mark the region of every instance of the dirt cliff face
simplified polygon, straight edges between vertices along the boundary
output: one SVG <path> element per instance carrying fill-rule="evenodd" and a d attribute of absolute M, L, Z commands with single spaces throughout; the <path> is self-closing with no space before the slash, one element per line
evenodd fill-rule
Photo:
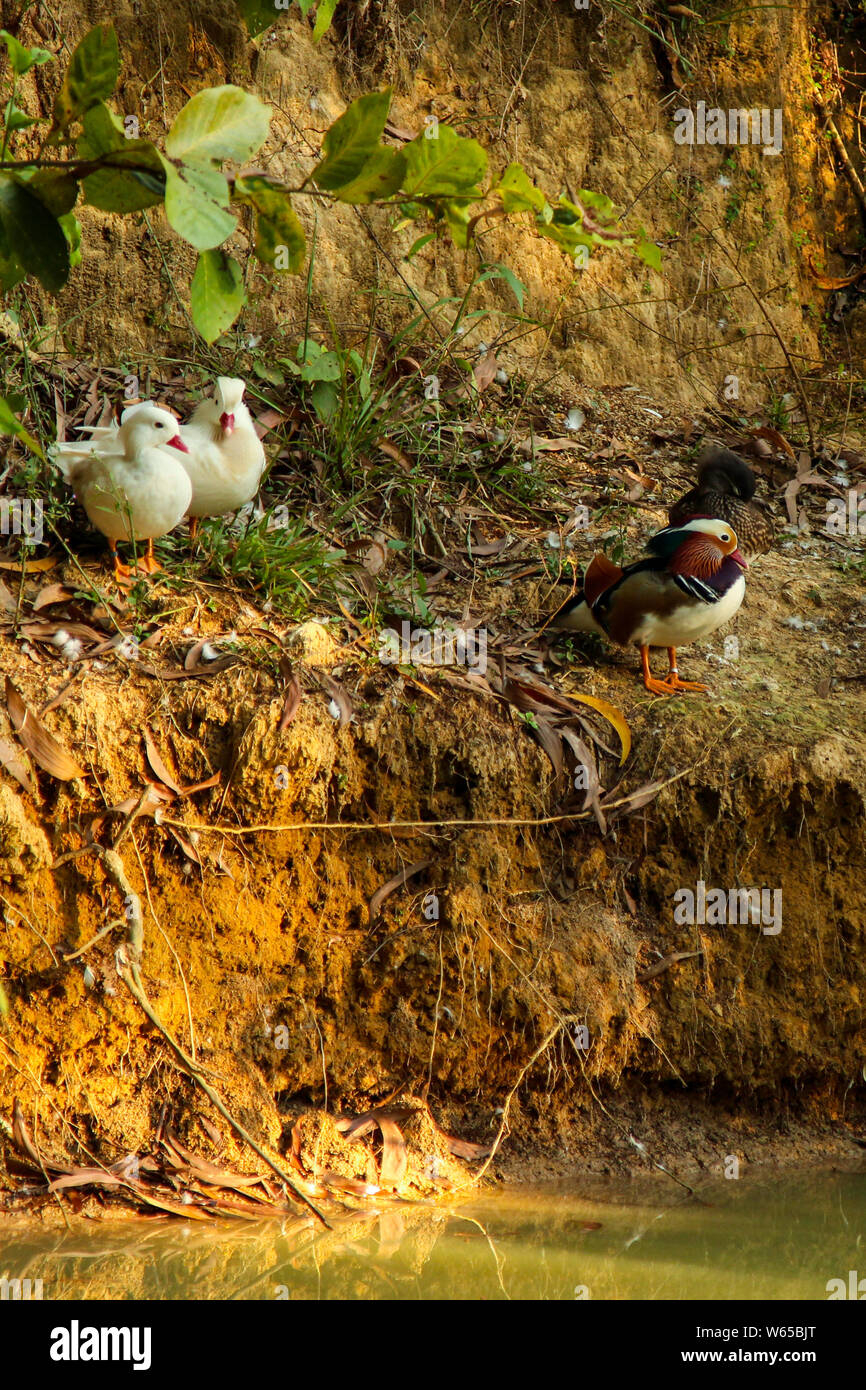
<path fill-rule="evenodd" d="M 522 719 L 503 701 L 424 675 L 390 674 L 369 652 L 359 655 L 352 627 L 332 626 L 318 653 L 305 634 L 299 666 L 306 673 L 305 699 L 281 733 L 284 695 L 272 661 L 250 660 L 204 680 L 164 675 L 169 656 L 177 666 L 189 641 L 234 631 L 244 641 L 266 620 L 242 599 L 216 604 L 165 585 L 152 598 L 165 607 L 157 676 L 110 653 L 93 666 L 43 723 L 73 753 L 88 777 L 58 783 L 44 772 L 30 791 L 0 772 L 0 975 L 9 1011 L 0 1019 L 0 1116 L 17 1098 L 43 1145 L 75 1155 L 145 1152 L 167 1110 L 178 1133 L 206 1151 L 201 1099 L 117 974 L 116 949 L 125 939 L 126 911 L 94 845 L 116 837 L 149 779 L 146 726 L 183 788 L 221 773 L 221 783 L 134 818 L 117 844 L 145 921 L 143 976 L 162 1023 L 215 1076 L 238 1118 L 261 1142 L 284 1149 L 291 1119 L 309 1107 L 358 1110 L 399 1091 L 427 1096 L 438 1120 L 488 1142 L 506 1108 L 510 1146 L 504 1152 L 567 1157 L 591 1169 L 624 1162 L 636 1130 L 655 1144 L 654 1157 L 683 1165 L 718 1166 L 727 1152 L 856 1154 L 849 1130 L 863 1124 L 866 747 L 863 734 L 861 582 L 811 553 L 768 556 L 750 577 L 735 666 L 714 638 L 715 699 L 650 702 L 635 683 L 628 656 L 572 667 L 556 676 L 563 692 L 582 690 L 621 707 L 632 728 L 635 750 L 624 772 L 606 763 L 607 786 L 668 782 L 643 808 L 613 811 L 604 837 L 590 816 L 547 823 L 568 791 Z M 253 47 L 230 2 L 111 6 L 124 63 L 119 105 L 158 141 L 188 95 L 226 80 L 256 90 L 275 110 L 264 163 L 293 180 L 311 167 L 323 130 L 350 99 L 373 84 L 394 83 L 393 122 L 411 132 L 426 114 L 486 143 L 494 166 L 521 159 L 530 174 L 555 195 L 560 189 L 591 187 L 632 209 L 667 252 L 661 276 L 623 257 L 601 256 L 579 274 L 529 231 L 483 233 L 486 260 L 503 260 L 527 283 L 526 313 L 543 327 L 513 340 L 508 367 L 542 378 L 557 372 L 565 395 L 640 383 L 665 410 L 715 400 L 724 379 L 736 373 L 744 407 L 765 399 L 785 361 L 761 304 L 780 334 L 810 364 L 819 354 L 809 246 L 851 224 L 848 189 L 820 156 L 810 95 L 810 16 L 802 8 L 743 13 L 724 40 L 702 35 L 701 62 L 678 90 L 645 32 L 595 5 L 343 5 L 335 34 L 313 47 L 309 29 L 294 12 Z M 85 214 L 84 260 L 57 304 L 32 297 L 62 352 L 143 370 L 154 356 L 186 358 L 191 334 L 173 287 L 186 288 L 194 264 L 157 212 L 146 222 Z M 316 335 L 328 337 L 330 316 L 345 343 L 365 330 L 376 290 L 402 288 L 394 267 L 428 303 L 464 290 L 476 259 L 435 243 L 403 260 L 415 233 L 394 231 L 383 211 L 319 216 L 313 300 Z M 681 102 L 783 108 L 783 153 L 675 145 L 671 113 Z M 304 284 L 269 280 L 253 267 L 240 337 L 295 343 L 303 331 Z M 781 893 L 782 922 L 688 923 L 674 917 L 678 892 L 717 885 Z M 67 680 L 58 660 L 30 655 L 17 636 L 0 631 L 0 665 L 34 712 L 53 700 Z M 516 603 L 540 625 L 550 607 L 550 586 L 472 586 L 471 601 L 492 626 Z M 71 43 L 107 8 L 90 0 L 56 13 Z M 336 669 L 354 709 L 351 721 L 336 720 L 320 675 Z M 501 286 L 478 291 L 490 314 L 482 330 L 490 338 L 511 307 Z M 401 298 L 378 297 L 376 323 L 386 331 L 414 312 Z M 427 861 L 372 910 L 377 889 Z M 818 611 L 812 641 L 788 617 Z M 15 739 L 3 708 L 0 739 Z"/>
<path fill-rule="evenodd" d="M 421 687 L 367 658 L 317 668 L 307 628 L 308 673 L 336 669 L 355 710 L 351 724 L 340 728 L 323 690 L 310 687 L 287 730 L 278 732 L 284 702 L 269 671 L 236 666 L 206 682 L 157 681 L 111 658 L 44 722 L 88 771 L 87 783 L 41 784 L 37 796 L 2 786 L 0 834 L 5 987 L 12 1001 L 0 1074 L 0 1113 L 30 1091 L 43 1138 L 63 1151 L 80 1125 L 104 1158 L 145 1150 L 166 1104 L 186 1141 L 206 1142 L 197 1122 L 202 1103 L 118 977 L 114 952 L 126 937 L 123 904 L 90 843 L 114 838 L 153 769 L 141 731 L 148 727 L 173 782 L 189 787 L 222 770 L 222 783 L 137 818 L 117 846 L 145 909 L 144 979 L 161 1022 L 216 1076 L 244 1126 L 279 1148 L 292 1117 L 309 1106 L 351 1111 L 391 1093 L 427 1094 L 441 1121 L 485 1141 L 495 1133 L 502 1104 L 531 1061 L 511 1117 L 513 1154 L 568 1150 L 591 1168 L 623 1158 L 624 1136 L 636 1123 L 676 1162 L 719 1164 L 725 1151 L 756 1157 L 771 1116 L 793 1116 L 842 1143 L 862 1104 L 865 758 L 861 696 L 843 691 L 833 702 L 815 695 L 822 667 L 807 650 L 774 652 L 787 604 L 774 595 L 773 558 L 739 629 L 746 646 L 739 666 L 721 672 L 717 700 L 646 703 L 627 662 L 566 673 L 560 685 L 621 703 L 637 744 L 623 783 L 624 795 L 647 781 L 671 781 L 643 810 L 611 819 L 604 839 L 593 822 L 534 823 L 556 812 L 568 788 L 509 707 L 424 676 Z M 760 920 L 684 921 L 675 905 L 701 882 L 778 893 Z M 55 694 L 59 678 L 0 636 L 3 665 L 34 711 Z M 839 580 L 829 600 L 856 619 L 859 596 Z M 421 869 L 370 911 L 378 888 L 423 861 Z M 194 602 L 174 613 L 179 635 L 195 612 Z M 802 687 L 781 689 L 790 661 Z M 719 1104 L 701 1121 L 698 1107 L 715 1095 Z"/>

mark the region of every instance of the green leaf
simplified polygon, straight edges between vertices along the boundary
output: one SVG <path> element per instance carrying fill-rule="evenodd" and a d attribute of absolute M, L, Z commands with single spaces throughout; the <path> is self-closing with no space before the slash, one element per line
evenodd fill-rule
<path fill-rule="evenodd" d="M 235 178 L 234 195 L 236 200 L 252 206 L 256 212 L 255 253 L 259 260 L 278 269 L 298 273 L 303 267 L 306 250 L 305 234 L 286 191 L 261 174 Z"/>
<path fill-rule="evenodd" d="M 132 147 L 105 156 L 104 168 L 83 179 L 85 202 L 106 212 L 125 213 L 139 211 L 163 202 L 166 195 L 166 176 L 158 151 L 148 141 L 129 142 Z"/>
<path fill-rule="evenodd" d="M 34 193 L 12 178 L 0 176 L 0 220 L 10 253 L 23 267 L 26 273 L 36 276 L 46 289 L 53 293 L 61 289 L 68 279 L 69 269 L 69 247 L 65 236 L 56 219 Z"/>
<path fill-rule="evenodd" d="M 485 267 L 484 271 L 478 278 L 478 283 L 490 279 L 502 279 L 508 284 L 514 294 L 521 312 L 523 310 L 524 298 L 527 291 L 527 287 L 508 266 L 502 263 L 494 263 Z"/>
<path fill-rule="evenodd" d="M 662 252 L 655 242 L 648 239 L 643 227 L 639 227 L 639 238 L 635 246 L 636 254 L 648 265 L 659 272 L 662 267 Z"/>
<path fill-rule="evenodd" d="M 33 118 L 21 109 L 14 105 L 10 97 L 3 111 L 3 125 L 10 133 L 27 128 L 38 123 L 38 118 Z"/>
<path fill-rule="evenodd" d="M 340 379 L 342 372 L 342 366 L 340 356 L 336 351 L 328 351 L 316 356 L 315 360 L 305 362 L 301 372 L 301 379 L 307 382 L 331 382 Z"/>
<path fill-rule="evenodd" d="M 168 220 L 172 227 L 199 251 L 211 249 L 221 244 L 236 229 L 236 219 L 228 210 L 228 184 L 223 174 L 208 164 L 198 165 L 187 163 L 178 168 L 169 161 L 162 159 L 166 175 L 165 209 Z"/>
<path fill-rule="evenodd" d="M 214 342 L 235 321 L 245 301 L 242 272 L 237 262 L 222 250 L 208 249 L 200 254 L 191 285 L 190 300 L 192 319 L 195 326 L 208 343 Z"/>
<path fill-rule="evenodd" d="M 284 373 L 278 368 L 260 358 L 256 357 L 253 361 L 253 370 L 256 376 L 272 385 L 279 386 L 284 386 L 286 378 Z"/>
<path fill-rule="evenodd" d="M 34 454 L 43 459 L 44 454 L 39 444 L 18 419 L 7 397 L 0 395 L 0 434 L 11 435 L 21 439 Z"/>
<path fill-rule="evenodd" d="M 426 245 L 435 239 L 435 232 L 428 232 L 418 237 L 406 254 L 405 259 L 410 260 Z"/>
<path fill-rule="evenodd" d="M 313 36 L 313 42 L 318 43 L 330 27 L 337 6 L 338 0 L 319 0 L 317 8 Z"/>
<path fill-rule="evenodd" d="M 19 76 L 30 70 L 34 65 L 43 64 L 52 60 L 54 55 L 42 48 L 38 47 L 29 48 L 22 45 L 11 33 L 3 29 L 0 34 L 5 41 L 11 67 L 14 73 Z"/>
<path fill-rule="evenodd" d="M 28 187 L 54 217 L 58 218 L 71 211 L 78 199 L 79 187 L 77 177 L 64 171 L 44 169 L 37 172 L 28 182 Z"/>
<path fill-rule="evenodd" d="M 0 289 L 5 293 L 26 278 L 26 271 L 12 251 L 9 244 L 1 222 L 0 223 Z"/>
<path fill-rule="evenodd" d="M 82 260 L 82 253 L 80 248 L 82 229 L 80 223 L 73 213 L 68 212 L 57 218 L 69 245 L 70 255 L 70 268 L 74 269 Z"/>
<path fill-rule="evenodd" d="M 166 139 L 166 152 L 172 159 L 196 162 L 227 159 L 243 163 L 267 138 L 271 111 L 255 96 L 231 84 L 203 90 L 191 98 L 177 115 Z"/>
<path fill-rule="evenodd" d="M 166 177 L 161 158 L 155 147 L 148 141 L 126 139 L 122 122 L 103 102 L 93 106 L 83 117 L 83 132 L 77 143 L 77 151 L 81 158 L 91 160 L 102 159 L 105 167 L 84 178 L 83 184 L 85 200 L 91 205 L 108 212 L 123 213 L 141 210 L 162 202 L 165 196 Z"/>
<path fill-rule="evenodd" d="M 597 215 L 596 220 L 602 223 L 608 224 L 616 220 L 616 207 L 608 196 L 590 190 L 578 189 L 578 197 L 581 203 L 585 208 L 594 210 Z"/>
<path fill-rule="evenodd" d="M 324 354 L 325 350 L 319 343 L 312 339 L 304 339 L 298 346 L 297 355 L 298 361 L 304 363 L 315 360 Z"/>
<path fill-rule="evenodd" d="M 504 211 L 510 214 L 525 211 L 534 211 L 548 221 L 552 215 L 552 210 L 543 192 L 532 183 L 522 166 L 513 162 L 506 168 L 495 190 L 501 197 Z"/>
<path fill-rule="evenodd" d="M 472 198 L 480 195 L 480 184 L 487 170 L 487 154 L 475 140 L 459 136 L 451 127 L 440 125 L 434 137 L 425 131 L 405 147 L 407 171 L 402 190 L 411 196 L 423 196 L 428 197 L 462 195 Z"/>
<path fill-rule="evenodd" d="M 396 148 L 381 145 L 376 147 L 366 160 L 359 176 L 341 187 L 330 190 L 338 200 L 355 205 L 365 204 L 390 197 L 399 190 L 405 175 L 407 162 L 404 153 Z"/>
<path fill-rule="evenodd" d="M 278 16 L 278 10 L 274 0 L 237 0 L 237 4 L 246 25 L 249 35 L 253 38 L 274 24 Z M 283 14 L 288 7 L 288 0 L 278 8 Z"/>
<path fill-rule="evenodd" d="M 326 424 L 332 419 L 338 404 L 338 392 L 332 382 L 326 381 L 319 381 L 312 387 L 311 398 L 314 409 L 319 419 Z"/>
<path fill-rule="evenodd" d="M 455 245 L 464 250 L 469 244 L 469 233 L 470 207 L 468 203 L 451 200 L 442 201 L 438 209 L 445 221 Z"/>
<path fill-rule="evenodd" d="M 102 100 L 92 106 L 84 115 L 82 124 L 83 128 L 82 133 L 77 142 L 77 152 L 83 159 L 95 159 L 102 155 L 122 148 L 125 143 L 124 129 L 121 120 Z"/>
<path fill-rule="evenodd" d="M 72 53 L 62 86 L 54 105 L 53 126 L 54 132 L 65 132 L 73 121 L 79 118 L 94 105 L 111 95 L 116 85 L 119 72 L 119 54 L 116 34 L 111 24 L 96 25 L 81 41 Z"/>
<path fill-rule="evenodd" d="M 338 120 L 330 126 L 323 140 L 323 157 L 310 176 L 321 190 L 336 192 L 360 179 L 369 160 L 376 154 L 391 104 L 391 88 L 386 88 L 381 92 L 365 95 L 355 100 Z"/>

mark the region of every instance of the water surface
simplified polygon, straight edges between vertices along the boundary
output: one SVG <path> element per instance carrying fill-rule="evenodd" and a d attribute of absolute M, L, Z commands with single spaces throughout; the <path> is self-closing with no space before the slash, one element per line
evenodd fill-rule
<path fill-rule="evenodd" d="M 43 1280 L 43 1298 L 246 1299 L 454 1299 L 827 1300 L 827 1282 L 855 1271 L 866 1278 L 866 1173 L 766 1174 L 703 1185 L 698 1202 L 665 1183 L 603 1184 L 577 1184 L 497 1190 L 446 1206 L 369 1205 L 326 1232 L 302 1219 L 248 1223 L 177 1222 L 148 1219 L 97 1224 L 76 1219 L 71 1230 L 47 1230 L 33 1223 L 6 1222 L 0 1230 L 0 1276 Z"/>

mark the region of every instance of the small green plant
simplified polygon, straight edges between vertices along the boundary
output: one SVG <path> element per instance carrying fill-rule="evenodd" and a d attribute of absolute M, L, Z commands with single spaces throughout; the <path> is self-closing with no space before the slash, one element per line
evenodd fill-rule
<path fill-rule="evenodd" d="M 730 228 L 740 215 L 742 210 L 742 197 L 738 192 L 732 191 L 729 196 L 726 206 L 724 216 L 724 222 L 726 227 Z"/>
<path fill-rule="evenodd" d="M 284 506 L 269 512 L 235 536 L 221 518 L 206 519 L 201 525 L 199 545 L 203 561 L 190 558 L 189 565 L 200 578 L 205 573 L 212 573 L 221 580 L 232 579 L 255 593 L 257 600 L 295 618 L 309 607 L 310 597 L 326 601 L 334 596 L 346 556 L 343 550 L 330 549 L 320 536 L 305 530 L 303 520 L 288 520 Z M 178 564 L 179 546 L 187 544 L 182 537 L 168 537 L 158 545 L 158 553 L 170 557 L 176 569 L 183 570 Z"/>
<path fill-rule="evenodd" d="M 237 7 L 243 17 L 251 39 L 274 25 L 278 19 L 285 15 L 295 2 L 305 19 L 314 9 L 315 13 L 313 41 L 318 42 L 330 28 L 339 0 L 305 0 L 236 0 Z"/>

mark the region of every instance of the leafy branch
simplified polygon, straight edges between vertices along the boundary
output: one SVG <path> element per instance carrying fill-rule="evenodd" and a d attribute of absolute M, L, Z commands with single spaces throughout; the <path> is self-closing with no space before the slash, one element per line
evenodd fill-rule
<path fill-rule="evenodd" d="M 224 245 L 236 230 L 240 208 L 250 207 L 254 220 L 253 253 L 261 263 L 279 272 L 301 274 L 307 258 L 306 236 L 292 201 L 299 197 L 356 205 L 378 204 L 395 209 L 395 229 L 427 223 L 407 255 L 444 231 L 458 247 L 469 247 L 482 220 L 527 216 L 538 233 L 583 265 L 594 247 L 631 248 L 648 263 L 658 268 L 660 251 L 642 232 L 622 228 L 611 200 L 588 190 L 550 202 L 519 164 L 511 163 L 497 180 L 488 177 L 488 155 L 479 143 L 430 118 L 421 133 L 402 147 L 382 143 L 391 101 L 390 88 L 358 98 L 325 133 L 319 161 L 296 188 L 266 173 L 243 168 L 268 138 L 271 110 L 254 95 L 232 85 L 201 90 L 176 115 L 162 150 L 139 134 L 136 117 L 120 117 L 106 104 L 116 88 L 120 64 L 116 34 L 110 23 L 94 27 L 73 50 L 54 105 L 50 127 L 35 156 L 6 157 L 22 132 L 40 122 L 17 105 L 19 78 L 36 65 L 54 61 L 46 49 L 28 48 L 2 30 L 12 74 L 11 96 L 4 109 L 0 181 L 0 289 L 8 291 L 30 275 L 53 294 L 61 289 L 80 258 L 81 227 L 74 211 L 79 202 L 110 214 L 129 215 L 162 204 L 170 227 L 200 253 L 190 288 L 191 317 L 196 329 L 211 343 L 233 324 L 246 302 L 242 269 Z M 335 8 L 320 0 L 317 18 Z"/>

